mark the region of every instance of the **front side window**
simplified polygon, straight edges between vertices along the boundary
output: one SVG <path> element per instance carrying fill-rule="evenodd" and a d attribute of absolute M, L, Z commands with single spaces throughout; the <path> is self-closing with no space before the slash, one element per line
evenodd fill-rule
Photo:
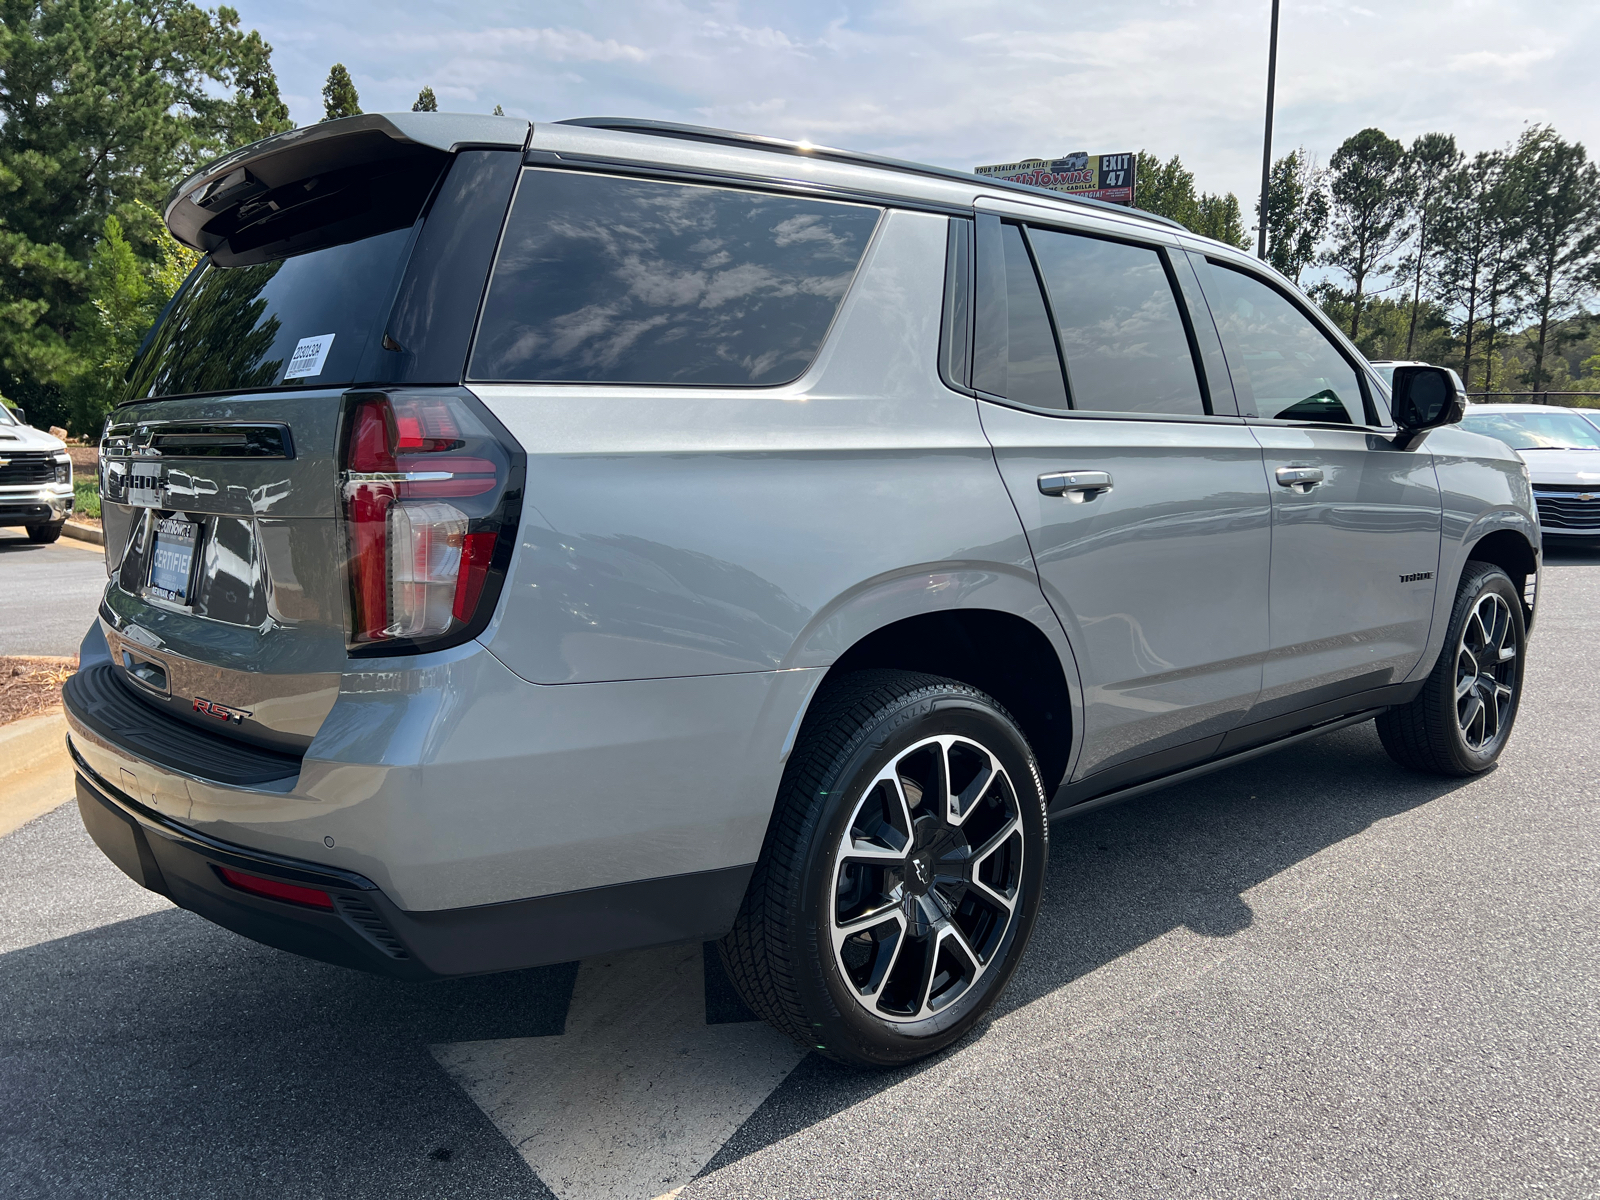
<path fill-rule="evenodd" d="M 1156 249 L 1032 227 L 1028 233 L 1049 293 L 1075 409 L 1199 415 L 1205 412 L 1197 371 L 1181 312 L 1160 254 Z"/>
<path fill-rule="evenodd" d="M 508 220 L 473 349 L 468 377 L 481 380 L 722 386 L 778 385 L 796 379 L 811 364 L 857 269 L 881 212 L 869 206 L 721 188 L 545 169 L 526 169 Z"/>
<path fill-rule="evenodd" d="M 1213 260 L 1206 284 L 1207 293 L 1228 360 L 1242 412 L 1275 419 L 1346 424 L 1365 424 L 1363 395 L 1356 370 L 1317 326 L 1280 292 L 1249 275 Z"/>

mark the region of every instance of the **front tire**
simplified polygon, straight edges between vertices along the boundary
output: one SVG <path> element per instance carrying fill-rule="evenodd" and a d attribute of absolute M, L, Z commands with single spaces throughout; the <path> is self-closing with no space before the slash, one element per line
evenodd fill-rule
<path fill-rule="evenodd" d="M 26 532 L 30 542 L 42 544 L 53 543 L 61 536 L 65 521 L 25 526 Z"/>
<path fill-rule="evenodd" d="M 1527 633 L 1520 596 L 1508 575 L 1496 565 L 1470 561 L 1461 579 L 1443 649 L 1420 694 L 1409 703 L 1389 709 L 1377 718 L 1377 728 L 1385 749 L 1397 763 L 1410 769 L 1457 777 L 1472 776 L 1493 767 L 1509 739 L 1520 701 Z"/>
<path fill-rule="evenodd" d="M 929 1055 L 967 1034 L 995 1001 L 1025 951 L 1039 908 L 1047 846 L 1045 798 L 1033 752 L 1010 715 L 986 694 L 958 681 L 900 671 L 874 670 L 848 675 L 814 701 L 785 772 L 768 837 L 734 928 L 719 944 L 727 973 L 753 1011 L 801 1044 L 837 1061 L 864 1066 L 894 1066 Z"/>

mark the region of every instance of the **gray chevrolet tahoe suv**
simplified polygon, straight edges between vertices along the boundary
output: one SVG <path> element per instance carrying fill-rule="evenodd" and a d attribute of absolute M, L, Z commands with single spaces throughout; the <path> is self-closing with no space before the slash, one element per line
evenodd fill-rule
<path fill-rule="evenodd" d="M 961 173 L 713 130 L 618 119 L 561 123 L 410 113 L 339 120 L 273 137 L 219 160 L 178 187 L 164 214 L 175 237 L 206 253 L 143 347 L 102 439 L 108 588 L 66 696 L 81 815 L 98 845 L 125 873 L 183 906 L 260 942 L 409 980 L 500 971 L 673 941 L 719 939 L 726 970 L 753 1009 L 802 1043 L 843 1061 L 889 1065 L 932 1052 L 974 1027 L 1020 962 L 1040 905 L 1050 821 L 1373 717 L 1391 755 L 1406 767 L 1468 776 L 1496 761 L 1516 714 L 1541 544 L 1526 469 L 1504 443 L 1451 428 L 1461 399 L 1438 368 L 1402 367 L 1390 388 L 1297 290 L 1255 261 L 1164 220 Z"/>

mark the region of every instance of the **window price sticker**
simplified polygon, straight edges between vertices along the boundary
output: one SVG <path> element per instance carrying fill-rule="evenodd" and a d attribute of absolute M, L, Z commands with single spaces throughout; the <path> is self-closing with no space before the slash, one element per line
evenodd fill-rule
<path fill-rule="evenodd" d="M 285 380 L 315 377 L 321 373 L 336 334 L 329 333 L 300 339 L 296 346 L 284 375 Z"/>

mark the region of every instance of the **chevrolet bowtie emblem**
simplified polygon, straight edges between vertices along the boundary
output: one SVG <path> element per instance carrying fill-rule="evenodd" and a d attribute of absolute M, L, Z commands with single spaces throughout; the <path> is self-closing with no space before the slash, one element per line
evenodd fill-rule
<path fill-rule="evenodd" d="M 0 457 L 0 469 L 10 465 L 11 461 L 9 458 Z"/>

